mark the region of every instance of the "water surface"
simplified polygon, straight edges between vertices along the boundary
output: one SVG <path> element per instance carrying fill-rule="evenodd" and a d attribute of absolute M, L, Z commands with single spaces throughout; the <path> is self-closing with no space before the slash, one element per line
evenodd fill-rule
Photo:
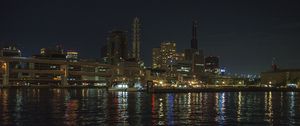
<path fill-rule="evenodd" d="M 150 94 L 142 92 L 110 92 L 103 89 L 0 89 L 0 125 L 26 125 L 30 126 L 35 125 L 65 125 L 69 126 L 80 125 L 162 125 L 300 125 L 300 108 L 299 104 L 300 98 L 300 94 L 295 92 L 228 92 L 224 93 L 220 92 L 216 93 L 182 93 Z"/>

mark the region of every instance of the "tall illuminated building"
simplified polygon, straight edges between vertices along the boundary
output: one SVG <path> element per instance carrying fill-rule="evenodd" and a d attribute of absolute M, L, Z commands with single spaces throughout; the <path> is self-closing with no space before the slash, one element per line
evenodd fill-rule
<path fill-rule="evenodd" d="M 161 66 L 161 57 L 160 48 L 153 48 L 152 51 L 152 68 L 160 68 Z"/>
<path fill-rule="evenodd" d="M 171 64 L 175 63 L 176 49 L 176 45 L 175 41 L 165 41 L 167 42 L 162 42 L 160 46 L 161 60 L 161 68 L 166 69 L 168 69 L 169 65 L 173 65 Z"/>
<path fill-rule="evenodd" d="M 117 30 L 110 32 L 110 33 L 107 39 L 108 43 L 107 44 L 107 52 L 108 62 L 111 64 L 117 64 L 121 62 L 126 60 L 128 57 L 128 48 L 127 37 L 127 33 L 124 31 L 118 30 Z"/>
<path fill-rule="evenodd" d="M 140 21 L 138 17 L 135 17 L 132 25 L 132 33 L 133 31 L 132 38 L 133 36 L 132 40 L 133 38 L 132 45 L 132 58 L 137 59 L 135 60 L 139 60 L 140 58 L 140 24 L 141 26 Z"/>
<path fill-rule="evenodd" d="M 175 41 L 165 41 L 160 44 L 160 48 L 153 48 L 152 51 L 152 67 L 155 68 L 160 68 L 162 69 L 169 70 L 169 66 L 176 63 L 176 59 L 178 58 L 176 52 L 176 45 Z"/>

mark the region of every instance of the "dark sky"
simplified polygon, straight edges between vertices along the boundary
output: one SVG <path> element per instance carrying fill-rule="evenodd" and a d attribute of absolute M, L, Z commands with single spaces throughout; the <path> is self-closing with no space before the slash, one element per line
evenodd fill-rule
<path fill-rule="evenodd" d="M 269 69 L 274 56 L 280 68 L 300 68 L 300 3 L 295 0 L 282 0 L 277 2 L 273 0 L 237 0 L 235 1 L 227 0 L 127 0 L 34 0 L 0 0 L 0 39 L 1 45 L 10 44 L 12 41 L 21 47 L 24 56 L 29 56 L 38 53 L 40 48 L 53 46 L 57 44 L 61 44 L 67 49 L 77 49 L 81 52 L 81 57 L 96 58 L 100 58 L 100 48 L 106 41 L 107 32 L 113 29 L 123 29 L 131 32 L 131 22 L 135 16 L 140 17 L 142 22 L 142 55 L 148 65 L 151 63 L 151 48 L 159 46 L 159 43 L 165 40 L 175 40 L 177 43 L 177 50 L 181 50 L 190 46 L 192 20 L 196 18 L 199 22 L 198 40 L 200 48 L 204 49 L 205 55 L 220 56 L 221 66 L 225 66 L 232 73 L 245 73 L 256 74 L 262 71 Z"/>

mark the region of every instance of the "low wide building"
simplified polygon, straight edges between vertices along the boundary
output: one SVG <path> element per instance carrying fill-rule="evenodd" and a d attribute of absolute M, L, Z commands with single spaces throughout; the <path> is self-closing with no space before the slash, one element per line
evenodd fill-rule
<path fill-rule="evenodd" d="M 300 69 L 277 69 L 279 70 L 263 72 L 261 74 L 261 84 L 265 85 L 274 86 L 287 86 L 289 84 L 294 84 L 298 85 L 299 88 L 300 84 Z"/>

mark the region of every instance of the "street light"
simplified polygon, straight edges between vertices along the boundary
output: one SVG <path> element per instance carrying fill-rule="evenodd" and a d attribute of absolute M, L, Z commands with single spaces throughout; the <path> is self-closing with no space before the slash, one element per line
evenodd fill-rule
<path fill-rule="evenodd" d="M 8 63 L 3 63 L 1 66 L 1 68 L 4 69 L 2 70 L 6 72 L 7 64 Z"/>

